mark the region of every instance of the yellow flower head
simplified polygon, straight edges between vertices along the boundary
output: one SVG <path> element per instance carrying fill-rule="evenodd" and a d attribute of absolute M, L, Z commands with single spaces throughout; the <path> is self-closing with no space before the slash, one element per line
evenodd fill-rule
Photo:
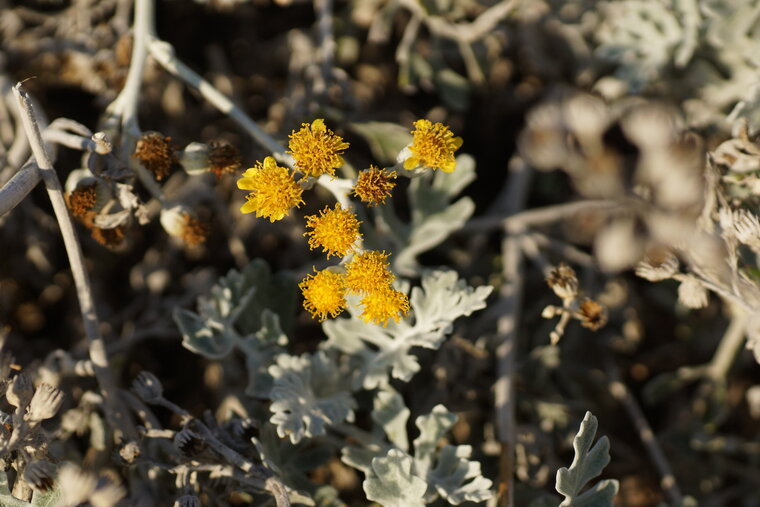
<path fill-rule="evenodd" d="M 344 275 L 326 269 L 315 273 L 315 275 L 308 275 L 299 285 L 304 297 L 303 307 L 311 313 L 312 317 L 318 318 L 320 322 L 325 320 L 328 314 L 334 318 L 338 315 L 346 308 Z"/>
<path fill-rule="evenodd" d="M 270 222 L 282 219 L 289 211 L 291 207 L 298 206 L 304 202 L 301 198 L 303 190 L 296 182 L 288 169 L 278 166 L 273 157 L 266 157 L 263 163 L 257 162 L 254 168 L 249 168 L 237 182 L 238 189 L 253 191 L 247 197 L 247 201 L 241 208 L 242 213 L 256 212 L 256 216 L 269 218 Z"/>
<path fill-rule="evenodd" d="M 400 318 L 408 313 L 410 307 L 408 298 L 405 294 L 390 287 L 386 287 L 380 290 L 371 292 L 362 299 L 361 303 L 363 310 L 361 317 L 364 321 L 369 323 L 382 324 L 384 328 L 390 318 L 397 322 L 401 319 Z"/>
<path fill-rule="evenodd" d="M 367 251 L 355 255 L 350 262 L 346 263 L 346 286 L 348 290 L 361 294 L 365 294 L 386 289 L 396 277 L 390 270 L 388 259 L 389 255 L 384 252 L 371 251 Z"/>
<path fill-rule="evenodd" d="M 354 194 L 370 206 L 374 206 L 384 203 L 385 199 L 391 195 L 391 190 L 395 187 L 396 171 L 387 171 L 384 169 L 380 169 L 375 166 L 370 166 L 370 168 L 360 172 L 354 187 Z"/>
<path fill-rule="evenodd" d="M 306 232 L 303 236 L 310 236 L 308 242 L 311 249 L 322 247 L 328 258 L 332 255 L 342 257 L 352 250 L 355 242 L 362 238 L 359 229 L 360 222 L 352 211 L 342 209 L 340 204 L 336 203 L 335 208 L 331 209 L 327 206 L 317 215 L 306 216 L 307 227 L 314 230 Z"/>
<path fill-rule="evenodd" d="M 326 173 L 334 177 L 335 169 L 343 165 L 342 151 L 348 148 L 349 144 L 326 127 L 323 119 L 316 119 L 311 124 L 303 123 L 301 128 L 298 132 L 292 131 L 288 145 L 289 149 L 288 153 L 292 154 L 296 168 L 308 176 L 319 176 Z"/>
<path fill-rule="evenodd" d="M 456 164 L 454 152 L 462 146 L 462 139 L 453 135 L 448 126 L 441 123 L 432 124 L 429 120 L 422 119 L 414 122 L 415 130 L 412 131 L 413 141 L 409 149 L 412 155 L 403 162 L 404 169 L 411 170 L 419 166 L 429 167 L 435 169 L 440 169 L 445 172 L 453 172 Z"/>

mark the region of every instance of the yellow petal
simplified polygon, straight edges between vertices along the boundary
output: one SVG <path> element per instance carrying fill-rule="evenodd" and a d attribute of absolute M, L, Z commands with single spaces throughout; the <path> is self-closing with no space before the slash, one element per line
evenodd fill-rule
<path fill-rule="evenodd" d="M 323 119 L 319 118 L 321 119 L 316 119 L 312 122 L 311 127 L 312 132 L 324 132 L 326 129 L 326 127 Z"/>
<path fill-rule="evenodd" d="M 275 159 L 270 156 L 268 156 L 264 159 L 263 164 L 263 168 L 266 169 L 270 169 L 276 167 L 277 164 Z"/>
<path fill-rule="evenodd" d="M 453 172 L 456 166 L 456 162 L 457 161 L 453 160 L 449 162 L 448 162 L 441 166 L 441 170 L 444 172 L 448 173 Z"/>
<path fill-rule="evenodd" d="M 255 184 L 253 179 L 244 177 L 238 180 L 237 181 L 237 185 L 239 189 L 244 190 L 255 190 Z"/>
<path fill-rule="evenodd" d="M 460 137 L 456 137 L 451 140 L 451 143 L 455 150 L 459 149 L 462 145 L 464 140 Z"/>
<path fill-rule="evenodd" d="M 419 165 L 419 159 L 415 157 L 409 157 L 404 161 L 403 165 L 404 169 L 409 170 L 411 170 L 415 168 Z"/>
<path fill-rule="evenodd" d="M 251 199 L 244 203 L 242 207 L 241 205 L 240 211 L 245 214 L 255 212 L 257 209 L 257 204 L 255 200 L 256 199 Z"/>

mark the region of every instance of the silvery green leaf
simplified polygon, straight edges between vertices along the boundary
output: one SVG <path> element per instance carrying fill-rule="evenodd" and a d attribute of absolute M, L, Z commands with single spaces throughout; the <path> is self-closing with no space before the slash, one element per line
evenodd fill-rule
<path fill-rule="evenodd" d="M 588 482 L 599 475 L 610 460 L 609 451 L 609 440 L 605 437 L 600 438 L 596 444 L 592 446 L 598 425 L 597 418 L 587 411 L 573 443 L 575 454 L 572 464 L 569 468 L 560 468 L 557 473 L 555 489 L 565 497 L 560 506 L 565 507 L 603 507 L 612 506 L 612 500 L 617 492 L 618 484 L 617 480 L 607 480 L 599 483 L 584 493 L 580 492 Z"/>
<path fill-rule="evenodd" d="M 386 507 L 416 507 L 424 505 L 423 497 L 427 488 L 426 482 L 411 472 L 413 462 L 412 458 L 401 450 L 391 449 L 385 457 L 379 457 L 372 460 L 372 472 L 363 483 L 363 487 L 368 499 L 377 502 Z"/>
<path fill-rule="evenodd" d="M 263 309 L 261 316 L 262 327 L 254 334 L 243 339 L 240 343 L 241 349 L 246 354 L 246 366 L 249 376 L 249 382 L 246 388 L 246 394 L 256 397 L 268 397 L 272 386 L 272 378 L 266 369 L 273 363 L 274 357 L 283 352 L 288 340 L 280 326 L 279 316 L 268 309 Z"/>
<path fill-rule="evenodd" d="M 393 164 L 399 151 L 412 142 L 412 136 L 409 129 L 394 123 L 386 122 L 373 121 L 369 122 L 355 122 L 350 124 L 351 129 L 363 137 L 368 143 L 374 157 L 379 163 L 386 164 Z"/>
<path fill-rule="evenodd" d="M 430 414 L 420 416 L 416 419 L 415 423 L 421 434 L 413 441 L 415 452 L 415 461 L 422 471 L 426 472 L 432 465 L 434 460 L 437 443 L 446 432 L 455 424 L 457 417 L 446 409 L 444 406 L 439 404 L 435 406 Z"/>
<path fill-rule="evenodd" d="M 467 78 L 448 68 L 444 68 L 435 74 L 435 83 L 441 98 L 453 111 L 464 112 L 469 106 L 470 89 L 470 84 Z"/>
<path fill-rule="evenodd" d="M 326 425 L 337 423 L 347 419 L 352 419 L 355 402 L 344 379 L 344 374 L 333 359 L 324 350 L 311 355 L 307 354 L 299 357 L 283 354 L 277 357 L 276 364 L 269 367 L 269 373 L 274 379 L 270 397 L 272 401 L 270 408 L 273 414 L 269 421 L 276 425 L 278 434 L 282 437 L 288 436 L 293 443 L 297 443 L 303 438 L 324 434 Z"/>
<path fill-rule="evenodd" d="M 60 488 L 56 485 L 53 489 L 44 492 L 34 491 L 30 505 L 33 507 L 51 507 L 60 505 L 61 495 Z M 0 500 L 0 507 L 3 505 Z"/>
<path fill-rule="evenodd" d="M 347 446 L 341 449 L 341 461 L 347 465 L 361 471 L 368 477 L 372 472 L 372 460 L 378 457 L 385 456 L 394 447 L 390 445 L 379 445 L 370 443 L 362 442 L 363 447 L 355 446 Z"/>
<path fill-rule="evenodd" d="M 408 450 L 409 445 L 406 426 L 410 413 L 409 409 L 405 405 L 403 399 L 400 394 L 389 386 L 382 390 L 378 391 L 375 396 L 373 402 L 373 406 L 372 419 L 377 423 L 382 426 L 389 440 L 398 448 L 404 451 Z"/>
<path fill-rule="evenodd" d="M 435 467 L 427 473 L 426 478 L 430 486 L 434 487 L 436 492 L 450 503 L 456 505 L 466 501 L 481 502 L 492 497 L 493 493 L 490 489 L 492 485 L 492 481 L 482 476 L 480 463 L 470 460 L 472 448 L 466 445 L 458 446 L 444 445 L 438 454 Z"/>
<path fill-rule="evenodd" d="M 388 385 L 388 372 L 392 377 L 408 382 L 420 368 L 416 356 L 410 353 L 411 348 L 417 346 L 430 349 L 437 349 L 451 329 L 454 320 L 485 307 L 485 300 L 492 290 L 490 286 L 471 288 L 463 280 L 459 280 L 455 271 L 431 271 L 423 274 L 421 288 L 416 287 L 411 290 L 410 302 L 412 309 L 409 316 L 397 323 L 391 321 L 385 328 L 364 323 L 354 311 L 351 319 L 337 319 L 325 321 L 322 326 L 329 339 L 322 346 L 327 349 L 336 348 L 352 355 L 354 360 L 361 362 L 359 378 L 355 379 L 354 387 L 361 386 L 368 390 Z"/>
<path fill-rule="evenodd" d="M 619 2 L 606 2 L 604 12 L 604 20 L 596 33 L 600 43 L 596 52 L 600 57 L 620 64 L 617 73 L 619 77 L 626 81 L 633 90 L 638 90 L 660 76 L 661 71 L 670 64 L 677 47 L 684 41 L 685 37 L 679 21 L 673 13 L 670 5 L 663 1 L 626 0 Z"/>
<path fill-rule="evenodd" d="M 297 490 L 309 492 L 315 491 L 315 484 L 309 479 L 309 475 L 312 471 L 328 462 L 332 455 L 332 450 L 326 445 L 312 441 L 303 441 L 293 445 L 288 439 L 280 438 L 274 425 L 264 423 L 260 429 L 258 438 L 254 437 L 252 441 L 256 447 L 262 462 L 278 477 L 288 486 Z"/>
<path fill-rule="evenodd" d="M 383 207 L 378 210 L 377 221 L 391 232 L 389 236 L 396 244 L 397 252 L 392 259 L 394 271 L 406 275 L 416 275 L 419 269 L 416 259 L 418 255 L 435 247 L 441 243 L 464 224 L 474 212 L 475 206 L 470 197 L 464 197 L 452 203 L 453 199 L 475 178 L 475 166 L 474 159 L 468 155 L 459 155 L 456 168 L 453 172 L 436 171 L 431 175 L 413 178 L 409 186 L 408 193 L 411 210 L 411 222 L 403 225 L 390 207 Z"/>
<path fill-rule="evenodd" d="M 174 319 L 183 337 L 183 346 L 194 353 L 202 355 L 210 359 L 218 359 L 227 356 L 235 345 L 235 340 L 233 336 L 222 329 L 215 329 L 211 327 L 208 319 L 186 309 L 176 308 L 173 314 Z"/>
<path fill-rule="evenodd" d="M 347 507 L 347 504 L 340 500 L 338 492 L 334 487 L 327 485 L 317 488 L 313 496 L 316 507 Z"/>

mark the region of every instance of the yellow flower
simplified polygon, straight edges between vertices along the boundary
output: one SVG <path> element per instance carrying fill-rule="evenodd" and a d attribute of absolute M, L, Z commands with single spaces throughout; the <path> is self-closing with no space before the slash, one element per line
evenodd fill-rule
<path fill-rule="evenodd" d="M 390 287 L 386 287 L 380 290 L 371 292 L 362 299 L 361 303 L 363 310 L 361 317 L 364 321 L 369 323 L 382 324 L 384 328 L 390 318 L 397 322 L 401 319 L 400 318 L 408 313 L 410 307 L 408 298 L 405 294 Z"/>
<path fill-rule="evenodd" d="M 296 168 L 308 176 L 319 176 L 326 173 L 335 176 L 335 169 L 343 165 L 342 151 L 348 148 L 349 144 L 326 127 L 323 119 L 316 119 L 311 124 L 303 123 L 301 128 L 298 132 L 292 131 L 288 145 L 289 149 L 288 153 L 292 154 Z"/>
<path fill-rule="evenodd" d="M 370 168 L 360 172 L 354 187 L 354 194 L 362 200 L 372 206 L 384 203 L 385 199 L 391 195 L 391 190 L 395 187 L 396 171 L 387 171 L 384 169 L 380 169 L 375 166 L 370 166 Z"/>
<path fill-rule="evenodd" d="M 367 251 L 355 255 L 350 262 L 346 263 L 346 286 L 348 290 L 361 294 L 365 294 L 386 289 L 396 277 L 390 270 L 388 259 L 389 255 L 384 252 L 371 251 Z"/>
<path fill-rule="evenodd" d="M 309 275 L 298 285 L 304 297 L 303 307 L 311 313 L 312 317 L 318 318 L 320 322 L 325 320 L 328 314 L 334 318 L 338 315 L 346 308 L 344 275 L 326 269 L 315 273 L 315 275 Z"/>
<path fill-rule="evenodd" d="M 404 169 L 411 170 L 419 166 L 428 167 L 435 169 L 440 169 L 445 172 L 453 172 L 456 164 L 454 152 L 462 146 L 462 139 L 453 135 L 448 126 L 441 123 L 432 124 L 429 120 L 422 119 L 414 122 L 415 130 L 412 131 L 413 141 L 409 149 L 412 155 L 403 162 Z"/>
<path fill-rule="evenodd" d="M 301 198 L 303 190 L 294 180 L 289 170 L 278 165 L 273 157 L 266 157 L 263 163 L 257 162 L 255 167 L 249 168 L 237 182 L 238 189 L 253 191 L 247 197 L 247 201 L 241 208 L 242 213 L 256 212 L 256 216 L 269 218 L 270 222 L 282 219 L 289 211 L 291 207 L 298 206 L 304 202 Z"/>
<path fill-rule="evenodd" d="M 314 230 L 304 233 L 304 236 L 310 236 L 308 242 L 311 249 L 322 247 L 328 258 L 332 255 L 342 257 L 352 250 L 355 242 L 362 238 L 359 229 L 360 222 L 352 211 L 342 209 L 340 204 L 336 203 L 335 208 L 331 209 L 327 206 L 317 215 L 306 216 L 307 227 Z"/>

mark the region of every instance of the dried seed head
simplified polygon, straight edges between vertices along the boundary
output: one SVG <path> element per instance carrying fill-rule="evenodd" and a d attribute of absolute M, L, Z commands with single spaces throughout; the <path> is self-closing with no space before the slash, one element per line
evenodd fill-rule
<path fill-rule="evenodd" d="M 237 148 L 223 140 L 216 140 L 209 143 L 210 152 L 208 157 L 209 163 L 209 170 L 215 174 L 219 178 L 224 174 L 237 172 L 241 166 L 241 156 Z"/>
<path fill-rule="evenodd" d="M 180 238 L 183 242 L 189 246 L 196 246 L 206 241 L 209 231 L 208 225 L 198 219 L 190 209 L 183 205 L 179 205 L 171 208 L 162 210 L 160 217 L 160 221 L 164 229 L 169 235 Z"/>
<path fill-rule="evenodd" d="M 156 403 L 163 399 L 163 390 L 162 385 L 158 378 L 153 374 L 147 371 L 141 371 L 133 382 L 132 384 L 132 388 L 139 397 L 146 403 Z"/>
<path fill-rule="evenodd" d="M 59 410 L 63 402 L 63 394 L 59 389 L 47 384 L 41 384 L 36 390 L 28 408 L 27 415 L 27 419 L 32 423 L 36 423 L 53 417 Z"/>
<path fill-rule="evenodd" d="M 589 298 L 584 298 L 579 307 L 577 316 L 582 326 L 595 331 L 599 329 L 605 325 L 607 321 L 607 311 L 605 307 L 597 302 Z"/>
<path fill-rule="evenodd" d="M 24 481 L 30 485 L 35 491 L 44 492 L 51 490 L 54 484 L 55 466 L 47 461 L 36 461 L 27 463 L 22 476 Z"/>
<path fill-rule="evenodd" d="M 72 215 L 77 218 L 85 216 L 89 212 L 93 210 L 97 201 L 97 183 L 93 181 L 92 183 L 77 186 L 71 193 L 67 194 L 67 203 Z"/>
<path fill-rule="evenodd" d="M 26 408 L 29 404 L 34 394 L 34 391 L 32 383 L 29 377 L 24 373 L 18 373 L 8 387 L 6 393 L 6 399 L 11 405 L 17 408 Z"/>
<path fill-rule="evenodd" d="M 196 457 L 202 453 L 208 448 L 208 444 L 203 439 L 200 435 L 186 427 L 176 433 L 173 442 L 176 448 L 186 456 L 191 458 Z"/>
<path fill-rule="evenodd" d="M 154 174 L 155 178 L 160 181 L 170 174 L 172 166 L 177 161 L 175 150 L 171 143 L 171 139 L 158 132 L 146 132 L 138 140 L 133 154 L 147 170 Z"/>
<path fill-rule="evenodd" d="M 176 499 L 172 507 L 201 507 L 200 499 L 196 496 L 191 494 L 185 494 Z"/>
<path fill-rule="evenodd" d="M 708 295 L 706 289 L 699 279 L 688 274 L 681 282 L 678 289 L 678 299 L 680 303 L 689 308 L 693 309 L 697 309 L 706 307 L 708 303 Z"/>
<path fill-rule="evenodd" d="M 556 267 L 552 269 L 546 278 L 546 282 L 556 295 L 562 299 L 572 299 L 576 297 L 578 293 L 579 283 L 575 271 L 568 265 L 563 262 Z"/>
<path fill-rule="evenodd" d="M 97 482 L 95 476 L 81 469 L 78 466 L 68 463 L 62 466 L 58 474 L 58 480 L 64 505 L 78 505 L 88 501 L 95 489 Z"/>
<path fill-rule="evenodd" d="M 105 229 L 97 227 L 93 227 L 91 231 L 91 235 L 93 239 L 102 245 L 109 248 L 115 248 L 122 244 L 125 238 L 125 230 L 123 226 L 119 226 L 109 229 Z"/>
<path fill-rule="evenodd" d="M 650 281 L 655 282 L 668 279 L 678 272 L 679 264 L 677 257 L 670 252 L 667 248 L 652 248 L 647 253 L 643 259 L 636 265 L 635 270 L 637 275 Z"/>

